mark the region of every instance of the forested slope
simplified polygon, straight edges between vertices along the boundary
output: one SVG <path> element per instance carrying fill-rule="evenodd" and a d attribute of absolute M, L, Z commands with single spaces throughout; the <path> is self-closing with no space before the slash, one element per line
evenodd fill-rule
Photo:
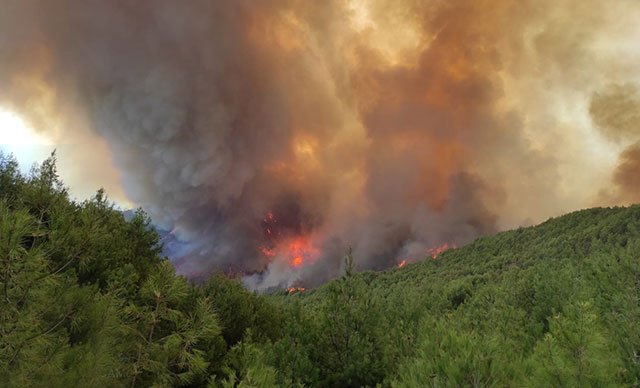
<path fill-rule="evenodd" d="M 640 337 L 640 207 L 583 210 L 536 225 L 480 239 L 432 259 L 383 272 L 357 272 L 359 258 L 346 254 L 344 276 L 315 290 L 259 296 L 245 290 L 239 282 L 218 274 L 197 287 L 175 274 L 169 262 L 161 257 L 158 237 L 142 211 L 128 221 L 108 203 L 103 192 L 82 203 L 72 202 L 57 176 L 54 156 L 27 176 L 21 175 L 13 158 L 0 155 L 0 385 L 13 386 L 304 386 L 395 386 L 631 386 L 638 385 Z"/>
<path fill-rule="evenodd" d="M 311 311 L 324 319 L 308 319 L 305 330 L 292 331 L 290 341 L 300 341 L 299 332 L 309 333 L 308 344 L 301 357 L 308 356 L 325 385 L 340 385 L 345 381 L 352 381 L 354 386 L 372 384 L 379 381 L 396 386 L 524 386 L 607 386 L 637 385 L 640 311 L 640 206 L 626 208 L 588 209 L 550 220 L 538 226 L 519 229 L 480 239 L 462 248 L 447 251 L 436 258 L 380 273 L 367 272 L 345 277 L 298 297 L 305 311 Z"/>

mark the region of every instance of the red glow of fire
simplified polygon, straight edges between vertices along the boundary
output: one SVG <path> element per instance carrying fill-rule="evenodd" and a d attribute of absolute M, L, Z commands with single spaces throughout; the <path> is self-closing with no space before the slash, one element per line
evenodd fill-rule
<path fill-rule="evenodd" d="M 286 256 L 290 265 L 295 268 L 299 268 L 304 264 L 314 261 L 319 254 L 318 250 L 312 246 L 308 238 L 303 236 L 296 237 L 288 243 L 287 248 Z"/>
<path fill-rule="evenodd" d="M 302 287 L 290 287 L 286 289 L 289 294 L 296 292 L 302 292 L 306 291 L 306 288 Z"/>
<path fill-rule="evenodd" d="M 267 212 L 263 220 L 263 231 L 264 243 L 257 248 L 260 254 L 270 262 L 274 260 L 280 260 L 286 262 L 291 268 L 299 268 L 316 260 L 321 252 L 313 246 L 308 235 L 299 235 L 291 237 L 286 233 L 286 229 L 283 230 L 279 224 L 278 219 L 273 212 Z"/>
<path fill-rule="evenodd" d="M 267 212 L 264 219 L 263 218 L 264 228 L 264 234 L 269 238 L 275 237 L 274 236 L 275 232 L 277 233 L 277 225 L 278 221 L 275 216 L 273 212 Z M 275 231 L 274 230 L 275 227 Z"/>
<path fill-rule="evenodd" d="M 445 243 L 445 244 L 435 247 L 427 249 L 427 253 L 432 259 L 436 259 L 439 255 L 448 250 L 457 248 L 455 243 Z M 408 256 L 397 264 L 398 269 L 404 267 L 408 262 L 412 262 L 417 261 Z"/>
<path fill-rule="evenodd" d="M 455 249 L 456 247 L 455 243 L 446 243 L 442 245 L 437 247 L 431 248 L 428 250 L 428 254 L 430 255 L 432 259 L 436 259 L 440 254 L 450 249 Z"/>
<path fill-rule="evenodd" d="M 276 254 L 275 250 L 271 248 L 265 246 L 261 246 L 258 248 L 262 254 L 266 257 L 270 258 L 275 256 Z"/>

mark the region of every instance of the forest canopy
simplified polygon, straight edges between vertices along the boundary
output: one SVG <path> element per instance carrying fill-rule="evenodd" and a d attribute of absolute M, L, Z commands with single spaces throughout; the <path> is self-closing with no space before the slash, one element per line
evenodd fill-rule
<path fill-rule="evenodd" d="M 476 240 L 468 245 L 413 264 L 383 272 L 358 272 L 358 258 L 346 253 L 344 275 L 314 290 L 260 295 L 247 291 L 240 282 L 216 272 L 205 282 L 197 285 L 176 274 L 169 260 L 161 256 L 162 245 L 151 221 L 141 209 L 128 221 L 100 189 L 93 198 L 80 202 L 72 200 L 58 175 L 55 154 L 27 174 L 22 174 L 14 157 L 0 154 L 0 381 L 7 386 L 79 386 L 294 387 L 533 386 L 627 386 L 639 384 L 640 324 L 640 206 L 588 209 L 552 219 L 536 227 L 523 228 Z"/>

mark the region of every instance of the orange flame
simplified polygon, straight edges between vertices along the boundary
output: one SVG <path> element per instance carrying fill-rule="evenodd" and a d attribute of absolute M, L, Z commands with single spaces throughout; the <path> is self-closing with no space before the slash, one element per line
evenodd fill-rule
<path fill-rule="evenodd" d="M 427 249 L 427 253 L 432 259 L 436 259 L 439 255 L 448 250 L 458 248 L 454 243 L 445 243 L 439 246 Z M 397 264 L 397 268 L 401 268 L 405 266 L 408 262 L 412 262 L 417 261 L 410 257 L 406 257 L 408 258 L 403 259 Z"/>
<path fill-rule="evenodd" d="M 291 237 L 284 237 L 279 225 L 276 215 L 272 212 L 267 212 L 263 220 L 263 228 L 265 243 L 258 247 L 258 251 L 270 262 L 274 260 L 278 260 L 285 261 L 291 268 L 299 268 L 316 260 L 321 252 L 313 246 L 308 236 L 302 235 Z"/>
<path fill-rule="evenodd" d="M 289 287 L 288 289 L 287 287 L 287 292 L 290 294 L 297 292 L 302 292 L 306 291 L 306 288 L 302 287 Z"/>
<path fill-rule="evenodd" d="M 319 252 L 316 248 L 312 246 L 308 238 L 304 236 L 298 236 L 288 243 L 287 250 L 287 255 L 289 264 L 294 268 L 298 268 L 304 264 L 314 261 L 319 254 Z"/>
<path fill-rule="evenodd" d="M 445 243 L 443 245 L 429 249 L 428 252 L 432 259 L 436 259 L 440 254 L 450 249 L 454 249 L 457 248 L 455 244 L 456 243 Z"/>

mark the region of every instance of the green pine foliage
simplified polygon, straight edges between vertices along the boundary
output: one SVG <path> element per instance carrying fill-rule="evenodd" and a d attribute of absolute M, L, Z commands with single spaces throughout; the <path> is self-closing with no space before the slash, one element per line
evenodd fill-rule
<path fill-rule="evenodd" d="M 606 339 L 607 335 L 600 326 L 596 314 L 588 302 L 567 305 L 562 314 L 557 315 L 551 319 L 550 330 L 536 346 L 530 360 L 531 364 L 532 386 L 614 386 L 619 375 L 626 373 L 621 367 L 621 359 L 616 355 L 617 350 L 615 346 L 610 346 Z"/>
<path fill-rule="evenodd" d="M 41 165 L 34 167 L 28 177 L 20 174 L 17 162 L 10 156 L 0 155 L 0 386 L 16 387 L 29 386 L 67 387 L 72 386 L 196 386 L 219 385 L 234 371 L 227 367 L 229 350 L 244 338 L 244 333 L 255 326 L 275 339 L 278 335 L 279 309 L 270 302 L 247 291 L 237 281 L 218 278 L 220 286 L 197 287 L 175 273 L 169 262 L 160 255 L 159 237 L 150 225 L 150 219 L 140 210 L 130 222 L 108 200 L 102 189 L 92 199 L 79 203 L 70 200 L 66 189 L 58 177 L 55 153 Z M 232 305 L 251 306 L 250 315 L 239 310 L 235 315 Z M 232 299 L 221 298 L 225 289 L 234 294 Z M 221 322 L 220 314 L 225 314 L 226 330 Z M 245 322 L 237 332 L 234 322 Z"/>
<path fill-rule="evenodd" d="M 101 189 L 86 202 L 72 201 L 58 175 L 55 154 L 28 174 L 22 175 L 14 158 L 0 154 L 0 386 L 211 387 L 486 387 L 539 387 L 543 386 L 588 387 L 639 386 L 640 374 L 640 207 L 588 209 L 550 220 L 538 226 L 514 230 L 484 238 L 431 259 L 383 272 L 356 272 L 359 258 L 346 254 L 344 275 L 312 291 L 261 295 L 247 291 L 239 281 L 217 274 L 198 286 L 176 274 L 166 258 L 161 257 L 161 244 L 149 218 L 141 210 L 128 222 Z"/>

